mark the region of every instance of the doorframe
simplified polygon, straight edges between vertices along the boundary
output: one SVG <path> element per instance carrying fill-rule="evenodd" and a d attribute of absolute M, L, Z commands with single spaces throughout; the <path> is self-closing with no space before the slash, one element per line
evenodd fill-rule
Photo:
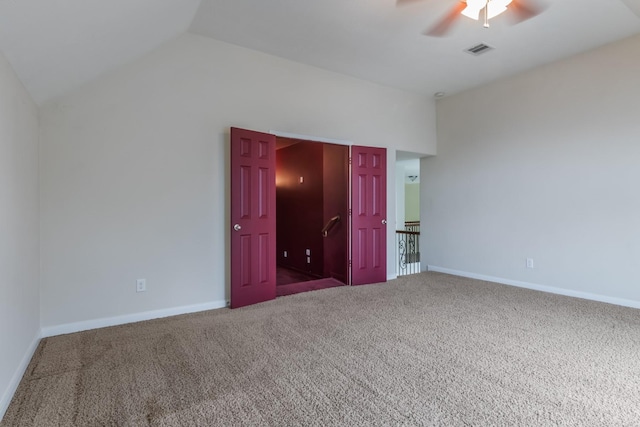
<path fill-rule="evenodd" d="M 317 137 L 273 130 L 269 130 L 268 133 L 278 137 L 302 140 L 311 142 L 335 144 L 349 147 L 348 158 L 351 159 L 351 146 L 356 145 L 350 141 L 329 138 Z M 346 286 L 352 286 L 352 270 L 351 261 L 352 257 L 351 226 L 351 217 L 349 214 L 349 219 L 347 222 L 347 269 Z M 351 211 L 352 189 L 349 183 L 347 192 L 348 204 L 347 209 Z M 350 184 L 351 178 L 351 163 L 349 160 L 347 167 L 347 179 Z"/>
<path fill-rule="evenodd" d="M 269 130 L 267 133 L 274 135 L 277 137 L 289 138 L 294 139 L 304 140 L 314 142 L 330 143 L 340 145 L 345 145 L 349 146 L 356 145 L 354 142 L 343 140 L 328 138 L 318 137 L 306 135 L 277 131 L 273 130 Z"/>

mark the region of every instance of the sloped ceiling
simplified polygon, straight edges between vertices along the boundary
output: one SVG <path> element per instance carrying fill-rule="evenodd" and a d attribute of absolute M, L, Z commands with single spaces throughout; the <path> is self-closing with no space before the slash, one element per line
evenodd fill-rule
<path fill-rule="evenodd" d="M 200 0 L 0 0 L 0 48 L 36 102 L 40 104 L 99 76 L 148 52 L 169 40 L 187 31 L 199 6 Z"/>
<path fill-rule="evenodd" d="M 426 37 L 422 34 L 456 5 L 457 0 L 425 0 L 409 2 L 406 6 L 396 7 L 396 0 L 333 0 L 311 1 L 289 0 L 202 0 L 201 6 L 190 29 L 192 32 L 386 85 L 431 95 L 437 92 L 453 93 L 611 42 L 640 32 L 640 18 L 625 4 L 640 5 L 640 0 L 530 0 L 547 9 L 541 14 L 517 25 L 510 25 L 509 11 L 490 21 L 492 27 L 485 29 L 480 22 L 463 17 L 459 19 L 448 36 L 443 38 Z M 496 49 L 476 58 L 463 51 L 482 42 L 490 45 Z"/>
<path fill-rule="evenodd" d="M 454 93 L 623 38 L 640 32 L 640 0 L 536 0 L 546 5 L 546 10 L 539 16 L 514 26 L 509 24 L 508 12 L 491 21 L 491 28 L 485 30 L 479 22 L 461 18 L 447 37 L 434 39 L 421 33 L 445 14 L 459 0 L 421 0 L 399 8 L 393 0 L 0 0 L 0 47 L 37 103 L 42 104 L 152 50 L 165 42 L 187 31 L 381 84 L 430 95 L 436 92 Z M 476 58 L 462 51 L 481 42 L 494 46 L 495 50 Z"/>

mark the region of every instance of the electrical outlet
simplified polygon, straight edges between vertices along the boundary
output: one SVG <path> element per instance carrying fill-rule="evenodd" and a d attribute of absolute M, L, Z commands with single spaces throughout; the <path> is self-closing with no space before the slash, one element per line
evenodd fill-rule
<path fill-rule="evenodd" d="M 526 261 L 526 267 L 530 269 L 533 269 L 534 267 L 534 260 L 531 258 L 527 258 Z"/>
<path fill-rule="evenodd" d="M 310 249 L 306 249 L 306 250 L 305 252 L 308 257 L 309 255 L 310 257 L 311 253 Z"/>
<path fill-rule="evenodd" d="M 136 292 L 145 292 L 146 290 L 146 279 L 137 279 L 136 284 Z"/>
<path fill-rule="evenodd" d="M 284 258 L 287 258 L 288 256 L 288 252 L 286 251 L 285 250 L 283 254 Z"/>
<path fill-rule="evenodd" d="M 310 264 L 311 262 L 311 258 L 309 257 L 307 257 L 307 264 Z"/>

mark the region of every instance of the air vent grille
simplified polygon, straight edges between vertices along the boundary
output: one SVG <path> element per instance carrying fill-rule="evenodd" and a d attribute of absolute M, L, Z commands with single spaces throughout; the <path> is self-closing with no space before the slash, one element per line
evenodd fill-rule
<path fill-rule="evenodd" d="M 467 49 L 465 49 L 465 52 L 469 53 L 469 54 L 477 56 L 485 53 L 490 51 L 494 49 L 493 47 L 483 43 L 481 43 Z"/>

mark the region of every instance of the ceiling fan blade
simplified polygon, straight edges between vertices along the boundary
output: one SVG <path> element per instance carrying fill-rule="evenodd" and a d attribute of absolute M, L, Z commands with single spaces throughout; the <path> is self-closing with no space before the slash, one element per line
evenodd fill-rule
<path fill-rule="evenodd" d="M 541 4 L 532 0 L 512 0 L 508 8 L 512 13 L 510 14 L 515 23 L 519 23 L 534 17 L 541 13 L 546 7 Z"/>
<path fill-rule="evenodd" d="M 466 8 L 466 2 L 458 2 L 456 6 L 450 10 L 450 12 L 446 15 L 439 21 L 433 26 L 424 32 L 423 34 L 434 37 L 442 37 L 447 34 L 453 24 L 460 18 L 462 10 Z"/>

